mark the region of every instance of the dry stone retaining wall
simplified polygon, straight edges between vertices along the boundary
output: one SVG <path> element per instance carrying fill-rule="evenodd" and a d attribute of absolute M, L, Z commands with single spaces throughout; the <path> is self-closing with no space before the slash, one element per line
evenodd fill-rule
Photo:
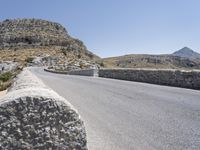
<path fill-rule="evenodd" d="M 70 75 L 75 75 L 88 76 L 93 76 L 97 77 L 98 75 L 98 70 L 96 69 L 84 69 L 80 70 L 73 70 L 67 73 Z"/>
<path fill-rule="evenodd" d="M 21 149 L 25 150 L 36 149 L 42 149 L 65 150 L 73 149 L 80 150 L 87 150 L 86 141 L 86 133 L 84 125 L 78 113 L 68 101 L 50 89 L 35 76 L 26 68 L 15 80 L 12 86 L 8 91 L 7 95 L 0 100 L 0 149 Z"/>
<path fill-rule="evenodd" d="M 195 89 L 200 89 L 200 71 L 189 71 L 169 70 L 165 70 L 147 69 L 100 69 L 99 72 L 99 77 L 109 78 L 125 80 L 143 82 L 155 84 L 166 85 L 179 87 Z"/>
<path fill-rule="evenodd" d="M 65 71 L 58 71 L 51 69 L 46 69 L 45 67 L 44 71 L 58 74 L 67 74 L 67 72 Z"/>

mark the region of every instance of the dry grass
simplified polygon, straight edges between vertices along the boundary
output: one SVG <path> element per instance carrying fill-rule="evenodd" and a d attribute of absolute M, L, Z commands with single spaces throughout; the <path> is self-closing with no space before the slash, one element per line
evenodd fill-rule
<path fill-rule="evenodd" d="M 3 61 L 12 61 L 14 60 L 19 62 L 23 62 L 29 57 L 33 57 L 46 55 L 55 56 L 63 56 L 62 52 L 56 47 L 44 47 L 42 48 L 38 48 L 32 49 L 34 48 L 26 49 L 22 49 L 12 50 L 14 49 L 8 50 L 0 50 L 0 60 Z"/>
<path fill-rule="evenodd" d="M 0 83 L 0 91 L 4 91 L 5 90 L 11 86 L 11 80 L 10 80 L 6 82 Z"/>
<path fill-rule="evenodd" d="M 0 74 L 0 91 L 4 91 L 5 90 L 9 87 L 11 86 L 13 78 L 17 76 L 16 75 L 20 73 L 20 70 L 17 70 L 13 71 L 7 72 Z"/>
<path fill-rule="evenodd" d="M 79 57 L 81 54 L 81 59 L 86 60 L 91 60 L 88 55 L 87 57 L 84 53 L 80 52 L 79 56 L 75 51 L 66 51 L 65 55 L 61 49 L 63 48 L 59 46 L 45 46 L 47 47 L 35 48 L 29 48 L 13 50 L 14 49 L 6 50 L 0 50 L 0 60 L 3 61 L 13 61 L 20 62 L 25 65 L 27 63 L 27 59 L 31 58 L 47 56 L 58 57 L 61 64 L 67 60 L 69 63 L 73 63 L 76 60 L 80 59 Z"/>

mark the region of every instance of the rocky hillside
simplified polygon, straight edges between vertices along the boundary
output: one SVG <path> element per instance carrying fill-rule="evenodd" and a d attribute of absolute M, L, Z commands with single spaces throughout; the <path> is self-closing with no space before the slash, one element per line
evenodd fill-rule
<path fill-rule="evenodd" d="M 200 59 L 200 54 L 187 47 L 185 47 L 177 51 L 172 54 L 174 56 L 178 56 L 187 58 L 192 59 Z"/>
<path fill-rule="evenodd" d="M 111 68 L 150 68 L 169 69 L 200 69 L 200 59 L 190 59 L 186 57 L 175 56 L 174 54 L 172 55 L 142 55 L 130 54 L 132 55 L 128 55 L 116 57 L 106 58 L 102 59 L 101 64 L 101 66 Z"/>
<path fill-rule="evenodd" d="M 66 64 L 75 64 L 80 67 L 84 67 L 86 63 L 87 65 L 94 64 L 96 59 L 100 58 L 89 51 L 88 51 L 86 47 L 83 42 L 70 36 L 65 28 L 61 25 L 57 23 L 52 22 L 39 19 L 16 19 L 12 20 L 6 20 L 0 23 L 0 61 L 10 61 L 19 62 L 25 64 L 30 62 L 35 59 L 48 57 L 48 63 L 42 65 L 50 65 L 56 59 L 56 65 Z"/>
<path fill-rule="evenodd" d="M 55 45 L 60 46 L 68 46 L 68 43 L 70 39 L 67 32 L 64 27 L 63 28 L 60 24 L 42 20 L 34 19 L 19 19 L 15 20 L 6 20 L 0 23 L 0 48 L 2 49 L 15 47 L 19 46 L 20 47 L 30 47 Z"/>

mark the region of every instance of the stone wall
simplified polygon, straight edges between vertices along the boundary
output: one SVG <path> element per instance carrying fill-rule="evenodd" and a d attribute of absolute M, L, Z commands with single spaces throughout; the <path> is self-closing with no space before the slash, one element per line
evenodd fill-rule
<path fill-rule="evenodd" d="M 87 150 L 86 141 L 86 133 L 84 125 L 78 113 L 68 101 L 50 89 L 44 84 L 26 68 L 15 80 L 12 86 L 8 91 L 5 97 L 0 100 L 0 149 L 22 149 L 26 150 L 35 149 L 54 149 L 56 150 L 61 149 L 63 150 L 74 149 Z"/>
<path fill-rule="evenodd" d="M 98 70 L 96 69 L 84 69 L 80 70 L 73 70 L 67 73 L 70 75 L 75 75 L 88 76 L 93 76 L 98 77 Z"/>
<path fill-rule="evenodd" d="M 67 72 L 65 71 L 58 71 L 51 69 L 49 69 L 45 68 L 44 71 L 58 74 L 67 74 Z"/>
<path fill-rule="evenodd" d="M 99 72 L 99 77 L 109 78 L 125 80 L 143 82 L 155 84 L 173 86 L 187 88 L 196 89 L 200 90 L 200 71 L 186 71 L 170 70 L 142 69 L 100 69 Z"/>

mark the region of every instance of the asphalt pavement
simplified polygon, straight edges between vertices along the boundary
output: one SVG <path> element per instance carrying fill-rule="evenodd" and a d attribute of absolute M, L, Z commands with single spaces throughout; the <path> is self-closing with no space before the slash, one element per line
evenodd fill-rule
<path fill-rule="evenodd" d="M 89 77 L 56 74 L 43 71 L 41 68 L 32 68 L 31 71 L 37 76 L 47 85 L 69 101 L 79 112 L 85 123 L 88 141 L 88 146 L 90 150 L 200 150 L 200 91 L 195 90 L 164 86 L 142 83 L 109 79 Z"/>

